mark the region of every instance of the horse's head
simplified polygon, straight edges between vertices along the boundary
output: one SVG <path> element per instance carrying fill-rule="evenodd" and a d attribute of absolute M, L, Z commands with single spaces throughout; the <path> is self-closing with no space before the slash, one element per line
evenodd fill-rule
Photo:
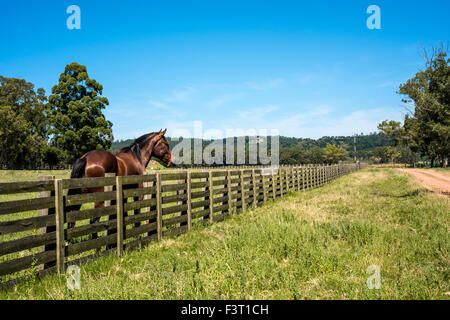
<path fill-rule="evenodd" d="M 157 139 L 155 145 L 154 144 L 152 155 L 160 160 L 168 167 L 175 166 L 175 159 L 169 146 L 169 142 L 167 140 L 164 135 L 166 133 L 167 129 L 164 130 L 159 132 L 158 131 L 156 138 Z"/>

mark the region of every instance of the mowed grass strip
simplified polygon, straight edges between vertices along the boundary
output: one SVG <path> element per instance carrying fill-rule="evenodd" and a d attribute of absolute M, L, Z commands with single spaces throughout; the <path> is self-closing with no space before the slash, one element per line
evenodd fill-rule
<path fill-rule="evenodd" d="M 81 289 L 72 291 L 66 288 L 67 276 L 52 275 L 42 279 L 33 279 L 7 291 L 0 292 L 0 299 L 448 299 L 449 285 L 450 246 L 449 235 L 450 209 L 449 198 L 434 194 L 413 183 L 412 179 L 391 169 L 368 168 L 337 180 L 328 185 L 311 191 L 292 193 L 280 200 L 232 217 L 224 222 L 205 227 L 199 227 L 176 239 L 167 239 L 138 250 L 127 252 L 121 257 L 111 255 L 81 266 Z M 368 276 L 365 271 L 373 264 L 381 269 L 381 290 L 369 290 L 366 284 Z"/>

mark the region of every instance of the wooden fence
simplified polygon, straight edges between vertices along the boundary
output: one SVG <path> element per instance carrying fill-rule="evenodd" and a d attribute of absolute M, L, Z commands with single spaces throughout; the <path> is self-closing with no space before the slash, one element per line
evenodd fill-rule
<path fill-rule="evenodd" d="M 357 163 L 325 166 L 290 166 L 277 169 L 263 168 L 192 170 L 164 173 L 155 173 L 139 176 L 68 179 L 54 179 L 48 176 L 40 177 L 39 181 L 0 183 L 0 286 L 7 287 L 31 276 L 40 276 L 53 272 L 63 273 L 67 266 L 86 261 L 111 252 L 121 255 L 123 250 L 137 247 L 153 241 L 185 233 L 195 225 L 221 221 L 228 215 L 241 212 L 251 206 L 259 206 L 270 200 L 274 200 L 290 191 L 305 190 L 321 186 L 341 176 L 360 169 L 366 165 Z M 101 192 L 68 195 L 68 189 L 99 188 Z M 82 205 L 80 210 L 72 211 L 66 210 L 73 205 Z M 103 206 L 95 208 L 93 202 L 104 202 Z M 102 218 L 99 222 L 89 223 L 91 218 Z M 68 228 L 68 223 L 77 222 L 74 228 Z"/>

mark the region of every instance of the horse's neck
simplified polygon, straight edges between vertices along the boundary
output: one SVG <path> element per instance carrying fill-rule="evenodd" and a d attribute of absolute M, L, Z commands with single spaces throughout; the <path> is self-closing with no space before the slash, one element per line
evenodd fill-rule
<path fill-rule="evenodd" d="M 152 142 L 153 138 L 149 138 L 147 143 L 145 145 L 141 150 L 141 164 L 146 168 L 151 157 L 152 156 L 154 144 Z"/>

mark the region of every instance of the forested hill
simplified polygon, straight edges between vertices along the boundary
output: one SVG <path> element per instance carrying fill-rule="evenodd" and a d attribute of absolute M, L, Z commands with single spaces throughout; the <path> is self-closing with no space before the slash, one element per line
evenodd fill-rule
<path fill-rule="evenodd" d="M 283 148 L 298 148 L 304 150 L 309 150 L 315 147 L 325 148 L 329 143 L 345 149 L 349 152 L 349 156 L 353 157 L 354 143 L 354 136 L 346 136 L 328 137 L 326 136 L 316 140 L 315 139 L 287 137 L 280 136 L 280 152 L 283 152 Z M 361 134 L 356 136 L 356 140 L 357 158 L 368 158 L 371 151 L 378 147 L 392 146 L 394 143 L 390 137 L 381 133 L 370 133 L 372 134 L 365 135 Z M 114 152 L 124 147 L 128 146 L 135 140 L 133 139 L 114 141 L 111 148 Z M 169 137 L 167 137 L 172 148 L 178 141 L 174 141 Z M 204 141 L 204 145 L 209 143 L 209 141 Z"/>

